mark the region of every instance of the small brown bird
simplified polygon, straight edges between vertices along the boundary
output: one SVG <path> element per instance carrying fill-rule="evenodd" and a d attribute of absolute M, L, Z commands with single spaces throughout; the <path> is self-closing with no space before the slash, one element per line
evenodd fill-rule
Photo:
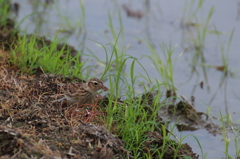
<path fill-rule="evenodd" d="M 79 105 L 88 104 L 94 104 L 98 97 L 98 95 L 97 91 L 101 89 L 102 89 L 105 91 L 107 91 L 109 89 L 105 86 L 104 86 L 102 81 L 96 78 L 93 78 L 89 80 L 88 79 L 87 83 L 78 83 L 74 82 L 66 84 L 62 86 L 64 95 L 64 98 L 59 99 L 58 101 L 61 101 L 65 99 L 69 102 L 72 103 L 78 103 Z"/>

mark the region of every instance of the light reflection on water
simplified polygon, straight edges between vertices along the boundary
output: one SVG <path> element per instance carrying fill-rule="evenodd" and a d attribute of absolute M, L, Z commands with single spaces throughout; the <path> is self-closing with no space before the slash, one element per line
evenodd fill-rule
<path fill-rule="evenodd" d="M 109 29 L 107 25 L 108 19 L 108 13 L 113 13 L 113 25 L 119 33 L 119 22 L 116 10 L 121 9 L 124 29 L 124 40 L 125 44 L 130 46 L 126 53 L 137 58 L 149 73 L 150 77 L 160 79 L 153 66 L 149 60 L 145 58 L 141 58 L 141 55 L 150 54 L 147 46 L 143 43 L 139 44 L 137 38 L 147 39 L 150 37 L 159 52 L 161 53 L 159 44 L 163 42 L 167 44 L 171 41 L 172 44 L 177 46 L 173 56 L 174 66 L 174 75 L 175 85 L 179 90 L 178 94 L 190 98 L 193 86 L 197 85 L 204 80 L 201 69 L 198 70 L 199 76 L 194 75 L 192 79 L 186 83 L 191 75 L 191 69 L 189 66 L 191 63 L 191 53 L 188 52 L 181 56 L 178 55 L 185 49 L 182 47 L 183 33 L 180 22 L 183 17 L 183 12 L 184 2 L 176 0 L 165 0 L 161 1 L 153 0 L 150 3 L 150 12 L 145 18 L 139 19 L 128 18 L 120 6 L 123 4 L 132 4 L 129 6 L 136 10 L 140 9 L 145 11 L 143 0 L 131 1 L 124 0 L 120 1 L 97 0 L 89 0 L 84 1 L 86 13 L 86 28 L 83 32 L 87 31 L 87 39 L 95 40 L 104 45 L 110 42 L 108 37 L 112 37 L 110 33 L 103 33 Z M 211 20 L 209 28 L 213 31 L 215 25 L 219 31 L 223 31 L 223 35 L 219 35 L 220 39 L 219 41 L 214 34 L 208 34 L 205 41 L 204 51 L 204 55 L 208 64 L 215 65 L 222 65 L 220 48 L 223 44 L 227 49 L 227 43 L 232 29 L 235 28 L 234 36 L 231 44 L 229 56 L 229 68 L 239 69 L 240 65 L 239 61 L 240 57 L 239 50 L 240 32 L 239 21 L 236 20 L 237 14 L 237 6 L 235 1 L 212 0 L 204 3 L 202 15 L 206 17 L 210 8 L 214 6 L 215 10 Z M 78 49 L 82 49 L 81 41 L 83 36 L 77 36 L 78 28 L 81 12 L 78 0 L 73 1 L 59 0 L 45 10 L 44 24 L 40 30 L 41 35 L 46 35 L 51 39 L 59 28 L 73 31 L 68 40 L 69 44 L 74 46 Z M 197 110 L 206 112 L 208 106 L 204 104 L 209 102 L 212 96 L 218 88 L 222 72 L 211 69 L 207 69 L 208 83 L 210 87 L 210 93 L 206 89 L 202 89 L 198 86 L 194 94 L 196 101 L 195 105 Z M 200 140 L 204 152 L 209 152 L 208 158 L 217 158 L 225 156 L 219 153 L 224 151 L 224 144 L 221 140 L 221 136 L 214 137 L 210 135 L 204 130 L 200 130 L 195 132 L 182 132 L 182 136 L 189 134 L 193 134 Z M 238 101 L 235 95 L 239 95 L 239 79 L 233 78 L 229 78 L 227 88 L 227 103 L 233 120 L 237 120 L 239 113 Z M 225 113 L 224 96 L 224 91 L 221 87 L 211 105 L 213 115 L 219 116 L 219 110 Z M 29 0 L 21 0 L 18 21 L 32 13 Z M 38 17 L 34 15 L 33 17 L 27 18 L 21 26 L 22 31 L 26 29 L 29 34 L 37 31 L 34 23 Z M 86 40 L 85 45 L 89 48 L 101 59 L 105 59 L 105 51 L 90 40 Z M 200 154 L 199 148 L 194 139 L 187 138 L 185 142 L 187 142 L 193 147 L 193 151 Z M 59 12 L 65 15 L 72 24 L 66 24 L 68 23 L 59 17 Z M 231 155 L 234 155 L 233 142 L 231 142 L 230 149 L 232 149 Z M 142 72 L 142 69 L 136 65 L 136 72 Z M 145 33 L 149 27 L 150 34 Z M 61 35 L 66 37 L 67 33 Z M 128 61 L 127 66 L 132 63 Z M 236 115 L 231 114 L 236 111 Z M 54 10 L 58 7 L 59 11 Z M 20 2 L 16 0 L 12 2 Z M 205 25 L 200 23 L 199 25 Z"/>

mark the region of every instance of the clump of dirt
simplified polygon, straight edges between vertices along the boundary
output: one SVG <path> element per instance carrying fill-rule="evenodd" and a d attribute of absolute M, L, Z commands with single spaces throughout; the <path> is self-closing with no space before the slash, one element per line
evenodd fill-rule
<path fill-rule="evenodd" d="M 135 18 L 140 19 L 146 14 L 144 12 L 139 10 L 137 11 L 134 10 L 130 8 L 127 4 L 123 4 L 122 7 L 125 12 L 126 12 L 128 17 L 132 17 Z"/>
<path fill-rule="evenodd" d="M 156 132 L 152 132 L 148 131 L 146 134 L 147 138 L 148 138 L 143 144 L 143 151 L 144 149 L 145 153 L 154 154 L 150 156 L 155 159 L 162 158 L 166 159 L 181 158 L 181 156 L 188 156 L 192 158 L 193 159 L 198 159 L 199 156 L 197 154 L 193 153 L 191 148 L 187 143 L 183 144 L 172 142 L 171 141 L 168 143 L 164 143 L 164 139 L 163 135 L 155 131 Z M 157 149 L 155 148 L 160 148 L 161 146 L 162 148 L 161 152 L 165 152 L 164 156 L 159 156 L 160 154 L 153 152 Z M 167 146 L 162 147 L 163 144 L 166 144 Z M 176 154 L 175 152 L 177 152 L 177 156 Z"/>
<path fill-rule="evenodd" d="M 90 158 L 104 158 L 102 159 L 109 158 L 122 158 L 123 156 L 123 150 L 124 152 L 123 145 L 124 147 L 123 141 L 118 138 L 117 138 L 104 127 L 103 126 L 99 126 L 89 123 L 82 123 L 81 126 L 80 126 L 75 129 L 77 133 L 83 134 L 81 140 L 81 147 L 83 147 L 82 152 L 80 152 L 80 154 L 84 154 L 89 149 L 93 149 L 89 154 Z M 90 140 L 94 140 L 95 141 L 94 145 L 91 144 Z M 85 146 L 85 151 L 84 149 Z M 94 149 L 92 148 L 95 147 Z M 87 144 L 87 148 L 86 146 Z"/>
<path fill-rule="evenodd" d="M 37 143 L 34 139 L 31 139 L 35 136 L 24 133 L 23 133 L 19 130 L 15 128 L 8 128 L 5 126 L 1 126 L 0 124 L 0 144 L 1 150 L 0 152 L 1 158 L 31 158 L 33 155 L 39 158 L 60 158 L 61 154 L 58 150 L 54 151 L 48 148 L 48 147 L 45 143 L 45 141 L 40 139 Z"/>
<path fill-rule="evenodd" d="M 64 156 L 64 158 L 72 158 L 70 157 L 79 158 L 86 158 L 101 159 L 118 157 L 123 158 L 120 152 L 124 150 L 123 147 L 123 142 L 112 134 L 107 131 L 104 127 L 88 123 L 82 123 L 72 130 L 76 133 L 72 136 L 76 136 L 75 140 L 68 143 L 56 143 L 55 147 L 59 147 L 60 148 L 55 148 L 51 145 L 47 139 L 38 139 L 38 142 L 35 138 L 37 137 L 33 134 L 25 133 L 21 133 L 20 129 L 13 128 L 9 128 L 0 125 L 0 138 L 1 140 L 0 145 L 1 149 L 0 154 L 2 157 L 17 158 L 31 158 L 31 156 L 35 156 L 39 158 L 60 158 Z M 69 144 L 69 150 L 64 154 L 58 150 L 68 146 L 64 144 Z M 50 145 L 51 147 L 47 146 Z"/>
<path fill-rule="evenodd" d="M 176 124 L 178 131 L 194 131 L 200 129 L 205 129 L 210 133 L 215 136 L 218 134 L 221 134 L 221 127 L 214 123 L 213 118 L 210 118 L 206 113 L 197 111 L 194 106 L 194 99 L 192 102 L 188 101 L 185 97 L 181 96 L 182 100 L 175 104 L 166 105 L 161 108 L 159 112 L 160 116 L 164 118 L 164 120 L 170 120 Z"/>

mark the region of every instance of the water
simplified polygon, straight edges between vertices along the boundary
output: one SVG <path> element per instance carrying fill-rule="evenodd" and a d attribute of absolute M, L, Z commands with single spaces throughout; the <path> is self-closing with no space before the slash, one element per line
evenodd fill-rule
<path fill-rule="evenodd" d="M 192 1 L 164 0 L 161 1 L 155 0 L 150 1 L 150 11 L 146 16 L 141 19 L 128 18 L 122 8 L 122 4 L 131 4 L 128 6 L 134 10 L 141 10 L 146 13 L 145 1 L 141 0 L 134 0 L 130 1 L 124 0 L 119 1 L 109 0 L 88 0 L 84 1 L 86 14 L 86 30 L 82 31 L 86 33 L 87 37 L 85 45 L 101 59 L 105 60 L 105 54 L 104 49 L 91 40 L 93 40 L 105 45 L 109 43 L 111 38 L 111 34 L 107 25 L 108 21 L 108 12 L 112 15 L 114 27 L 117 33 L 120 31 L 118 16 L 118 10 L 121 11 L 124 29 L 124 46 L 128 46 L 127 54 L 137 58 L 148 72 L 151 78 L 161 79 L 150 60 L 146 58 L 140 58 L 144 55 L 150 55 L 149 49 L 143 42 L 140 45 L 137 38 L 151 40 L 156 47 L 156 50 L 161 53 L 159 45 L 164 42 L 168 45 L 171 42 L 173 46 L 177 46 L 173 55 L 174 67 L 174 74 L 175 86 L 179 89 L 178 94 L 190 98 L 193 94 L 196 99 L 196 110 L 206 112 L 208 105 L 211 107 L 211 114 L 215 116 L 219 117 L 219 110 L 225 115 L 226 102 L 233 121 L 237 120 L 239 115 L 239 88 L 240 83 L 239 78 L 227 78 L 227 88 L 226 92 L 228 98 L 224 98 L 224 91 L 223 87 L 219 87 L 221 77 L 223 73 L 213 68 L 206 68 L 208 83 L 204 80 L 201 67 L 198 67 L 198 75 L 194 74 L 190 80 L 188 80 L 191 76 L 191 70 L 193 50 L 182 54 L 185 48 L 182 46 L 191 46 L 191 40 L 187 40 L 182 37 L 189 33 L 181 27 L 181 20 L 184 18 L 189 18 L 190 15 L 184 17 L 184 5 Z M 198 15 L 198 25 L 204 25 L 210 9 L 214 6 L 214 12 L 209 24 L 208 31 L 213 31 L 215 26 L 221 33 L 218 38 L 214 33 L 207 34 L 203 51 L 207 64 L 217 66 L 222 65 L 221 52 L 221 46 L 224 46 L 226 50 L 231 31 L 235 29 L 234 34 L 229 52 L 229 68 L 233 71 L 239 70 L 240 66 L 239 60 L 240 58 L 239 50 L 240 32 L 240 20 L 237 19 L 238 8 L 237 7 L 237 0 L 233 1 L 215 0 L 206 0 Z M 77 35 L 81 21 L 81 12 L 80 5 L 78 0 L 57 0 L 45 10 L 43 24 L 40 30 L 36 29 L 37 20 L 40 18 L 35 15 L 26 19 L 21 25 L 21 29 L 30 33 L 40 32 L 40 35 L 44 35 L 50 38 L 54 36 L 58 29 L 74 31 L 69 36 L 68 43 L 74 46 L 78 49 L 82 48 L 83 35 Z M 184 132 L 175 134 L 184 136 L 190 134 L 196 135 L 202 145 L 204 154 L 208 152 L 207 158 L 217 158 L 224 157 L 224 144 L 221 140 L 222 136 L 218 135 L 215 137 L 204 130 L 192 132 Z M 20 21 L 25 17 L 33 12 L 30 0 L 23 0 L 19 1 L 15 0 L 13 2 L 20 2 L 20 11 L 17 20 Z M 194 138 L 188 137 L 185 141 L 193 147 L 193 151 L 199 154 L 201 152 Z M 235 153 L 232 136 L 229 150 L 231 149 L 230 155 L 234 156 Z M 136 72 L 144 73 L 140 66 L 136 66 Z M 199 84 L 203 80 L 205 84 L 204 89 L 200 88 Z M 127 72 L 128 72 L 131 61 L 127 62 Z M 216 96 L 210 104 L 210 101 L 217 90 Z M 197 88 L 192 95 L 194 85 Z M 189 4 L 186 9 L 193 9 Z M 66 16 L 65 20 L 60 14 L 60 13 Z M 69 35 L 65 32 L 62 36 Z M 41 6 L 39 11 L 44 10 Z M 85 54 L 89 53 L 85 50 Z M 210 89 L 206 89 L 207 85 Z"/>

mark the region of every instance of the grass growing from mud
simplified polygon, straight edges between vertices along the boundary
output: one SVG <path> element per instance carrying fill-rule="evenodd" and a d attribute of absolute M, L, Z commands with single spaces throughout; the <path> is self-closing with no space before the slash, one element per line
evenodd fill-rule
<path fill-rule="evenodd" d="M 125 148 L 132 153 L 128 154 L 134 158 L 150 158 L 153 156 L 158 156 L 161 158 L 171 151 L 172 158 L 178 158 L 181 154 L 185 156 L 187 153 L 188 148 L 179 141 L 175 141 L 171 139 L 172 133 L 168 132 L 168 131 L 158 114 L 159 109 L 166 104 L 160 102 L 163 93 L 161 93 L 164 85 L 159 83 L 150 88 L 146 89 L 151 92 L 146 92 L 136 96 L 134 86 L 139 83 L 137 82 L 139 78 L 134 75 L 134 68 L 136 63 L 138 63 L 137 59 L 126 55 L 122 56 L 121 54 L 116 52 L 117 41 L 116 41 L 109 59 L 106 59 L 107 63 L 103 75 L 109 79 L 109 84 L 110 92 L 108 95 L 108 104 L 106 107 L 107 116 L 102 118 L 102 121 L 106 127 L 122 139 L 125 143 Z M 70 76 L 74 75 L 71 70 L 75 70 L 75 66 L 81 66 L 81 62 L 73 57 L 73 61 L 68 55 L 67 58 L 60 58 L 64 54 L 61 49 L 60 51 L 56 51 L 57 41 L 48 46 L 44 46 L 40 50 L 36 44 L 36 40 L 34 35 L 26 40 L 26 36 L 19 39 L 18 43 L 11 52 L 11 60 L 12 64 L 16 65 L 25 72 L 35 74 L 34 70 L 40 68 L 46 73 L 52 73 L 56 71 L 65 75 L 66 76 Z M 130 70 L 130 80 L 123 76 L 122 71 L 127 60 L 132 60 L 132 66 Z M 153 143 L 153 137 L 157 136 L 159 137 L 159 143 Z M 155 97 L 151 96 L 154 90 L 158 91 Z M 75 72 L 80 74 L 79 77 L 84 77 L 80 70 Z M 115 71 L 109 70 L 114 65 Z M 118 99 L 122 94 L 124 100 Z M 74 66 L 70 65 L 74 60 Z M 125 87 L 121 88 L 120 89 L 120 84 Z M 48 51 L 47 55 L 43 54 Z M 126 90 L 128 90 L 124 93 L 121 93 Z"/>
<path fill-rule="evenodd" d="M 102 75 L 102 77 L 108 79 L 110 91 L 108 95 L 108 104 L 106 107 L 107 116 L 102 117 L 102 121 L 106 127 L 126 142 L 125 147 L 130 153 L 128 155 L 134 158 L 150 158 L 153 156 L 157 156 L 161 158 L 167 154 L 175 158 L 188 155 L 188 148 L 179 141 L 175 141 L 171 139 L 172 133 L 167 130 L 164 123 L 159 116 L 158 111 L 162 106 L 166 105 L 166 103 L 161 103 L 164 88 L 166 85 L 158 83 L 150 87 L 146 87 L 139 79 L 144 77 L 136 77 L 134 68 L 136 64 L 140 64 L 137 59 L 126 54 L 122 54 L 122 52 L 118 46 L 118 35 L 114 44 L 112 44 L 112 50 L 111 55 L 106 51 L 106 65 Z M 75 56 L 71 56 L 70 52 L 64 44 L 60 44 L 61 41 L 56 40 L 56 39 L 48 45 L 44 39 L 40 40 L 34 35 L 30 36 L 19 36 L 18 41 L 10 52 L 10 63 L 17 66 L 23 71 L 29 74 L 35 74 L 42 70 L 45 73 L 57 73 L 62 74 L 65 76 L 73 76 L 81 78 L 85 77 L 82 71 L 88 68 L 80 60 L 80 52 Z M 127 76 L 123 73 L 125 64 L 130 59 L 132 63 L 129 71 L 131 75 Z M 136 95 L 135 88 L 137 84 L 142 84 L 146 91 L 139 95 Z M 148 83 L 153 83 L 145 70 L 142 66 L 143 71 L 145 75 L 144 79 L 148 78 Z M 155 91 L 159 92 L 154 96 L 151 94 Z M 158 142 L 153 140 L 158 136 Z M 107 49 L 102 45 L 105 50 Z"/>
<path fill-rule="evenodd" d="M 134 68 L 136 64 L 141 65 L 136 58 L 135 58 L 123 53 L 118 45 L 119 34 L 115 38 L 115 43 L 111 45 L 112 49 L 111 55 L 106 50 L 106 62 L 105 69 L 103 72 L 102 77 L 108 79 L 110 91 L 108 95 L 108 104 L 106 108 L 107 116 L 102 117 L 102 121 L 106 127 L 126 142 L 124 147 L 131 153 L 127 156 L 133 156 L 133 158 L 150 158 L 153 156 L 159 156 L 160 158 L 167 154 L 175 158 L 176 158 L 182 155 L 187 156 L 188 154 L 188 148 L 180 142 L 171 139 L 171 132 L 170 134 L 158 114 L 158 110 L 167 103 L 160 103 L 163 93 L 164 84 L 158 83 L 150 87 L 145 86 L 144 83 L 138 82 L 141 77 L 136 77 Z M 12 45 L 12 50 L 10 50 L 10 64 L 19 68 L 24 72 L 31 75 L 38 74 L 39 72 L 55 74 L 62 74 L 65 76 L 84 78 L 85 77 L 83 73 L 87 68 L 80 60 L 80 56 L 85 56 L 79 52 L 72 56 L 72 49 L 61 43 L 61 40 L 57 40 L 57 37 L 51 42 L 43 38 L 39 38 L 34 35 L 24 35 L 22 36 L 18 36 L 17 42 Z M 129 60 L 133 61 L 132 62 L 129 75 L 125 77 L 124 71 L 125 63 Z M 135 90 L 135 86 L 140 84 L 145 88 L 145 92 L 139 95 L 136 95 Z M 148 83 L 153 83 L 145 70 L 142 66 L 143 71 L 145 75 L 144 79 L 148 78 Z M 152 93 L 157 90 L 158 92 L 154 98 Z M 157 136 L 159 141 L 154 141 Z M 112 32 L 115 36 L 114 30 L 113 28 Z M 107 49 L 102 45 L 105 50 Z M 170 150 L 171 154 L 168 154 Z"/>
<path fill-rule="evenodd" d="M 61 44 L 61 40 L 57 40 L 57 34 L 55 39 L 50 44 L 46 44 L 46 40 L 44 38 L 40 39 L 34 35 L 24 36 L 18 36 L 18 43 L 13 46 L 15 48 L 11 52 L 11 58 L 10 62 L 11 62 L 17 66 L 22 70 L 31 74 L 35 72 L 40 68 L 47 72 L 55 73 L 59 73 L 65 75 L 70 75 L 82 78 L 82 73 L 84 62 L 80 63 L 79 61 L 82 54 L 77 52 L 73 55 L 75 56 L 71 55 L 71 48 L 64 44 Z"/>

